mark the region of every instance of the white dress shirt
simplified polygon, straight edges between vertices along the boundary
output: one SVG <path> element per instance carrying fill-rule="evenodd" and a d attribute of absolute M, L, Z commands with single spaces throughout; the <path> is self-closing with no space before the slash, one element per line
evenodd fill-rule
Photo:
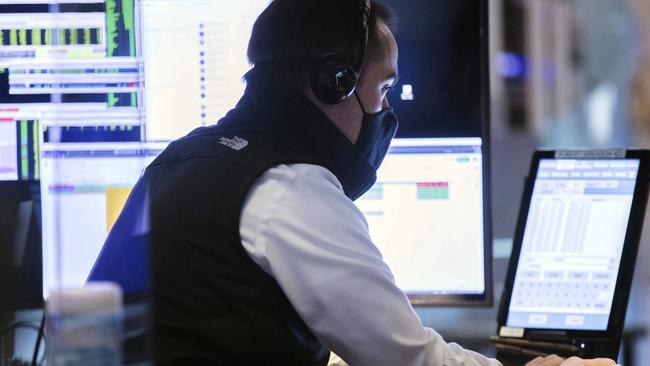
<path fill-rule="evenodd" d="M 243 206 L 240 229 L 243 246 L 256 263 L 265 271 L 275 278 L 302 319 L 320 341 L 349 364 L 355 366 L 422 366 L 458 366 L 462 365 L 489 366 L 501 365 L 498 361 L 467 350 L 454 343 L 448 344 L 432 329 L 424 327 L 404 294 L 395 284 L 393 275 L 370 237 L 367 223 L 362 213 L 345 194 L 339 180 L 328 170 L 319 166 L 307 164 L 278 165 L 264 173 L 252 187 Z"/>

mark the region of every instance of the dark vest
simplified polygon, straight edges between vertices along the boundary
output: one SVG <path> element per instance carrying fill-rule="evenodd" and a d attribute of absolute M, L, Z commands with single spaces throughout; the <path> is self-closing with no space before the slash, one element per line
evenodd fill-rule
<path fill-rule="evenodd" d="M 277 364 L 298 365 L 326 365 L 330 353 L 314 336 L 301 319 L 275 280 L 254 263 L 242 246 L 239 231 L 241 210 L 246 196 L 254 182 L 269 169 L 280 164 L 307 163 L 320 165 L 334 173 L 341 182 L 348 197 L 355 199 L 371 187 L 375 180 L 375 172 L 339 130 L 308 100 L 291 90 L 260 79 L 253 79 L 237 106 L 215 126 L 197 129 L 185 137 L 172 143 L 146 170 L 140 184 L 148 184 L 151 218 L 152 317 L 154 333 L 154 354 L 158 364 L 267 365 Z"/>

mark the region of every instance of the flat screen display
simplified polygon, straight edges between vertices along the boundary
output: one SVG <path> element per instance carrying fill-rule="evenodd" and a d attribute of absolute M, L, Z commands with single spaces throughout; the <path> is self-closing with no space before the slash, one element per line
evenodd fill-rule
<path fill-rule="evenodd" d="M 582 159 L 578 160 L 562 159 L 541 159 L 534 184 L 506 322 L 509 327 L 582 330 L 607 330 L 633 199 L 640 163 L 640 159 Z"/>
<path fill-rule="evenodd" d="M 422 137 L 484 137 L 483 129 L 487 126 L 487 92 L 489 82 L 487 76 L 487 23 L 483 21 L 486 1 L 476 0 L 435 1 L 427 0 L 385 0 L 381 1 L 393 8 L 399 19 L 399 27 L 395 35 L 399 49 L 399 84 L 389 96 L 390 102 L 400 119 L 399 137 L 407 138 Z"/>

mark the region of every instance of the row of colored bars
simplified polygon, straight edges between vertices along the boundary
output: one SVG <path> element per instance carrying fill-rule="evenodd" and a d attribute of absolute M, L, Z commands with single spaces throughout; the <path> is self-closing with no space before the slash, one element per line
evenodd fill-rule
<path fill-rule="evenodd" d="M 417 185 L 417 198 L 420 200 L 445 200 L 449 199 L 449 182 L 418 182 Z"/>
<path fill-rule="evenodd" d="M 0 30 L 0 45 L 5 46 L 31 46 L 54 45 L 98 45 L 102 43 L 102 32 L 100 28 L 83 28 L 79 29 L 71 28 L 69 29 L 4 29 Z"/>
<path fill-rule="evenodd" d="M 449 200 L 449 182 L 416 182 L 417 190 L 417 200 Z M 381 182 L 374 185 L 363 197 L 363 199 L 370 200 L 382 200 L 384 197 L 384 183 Z"/>

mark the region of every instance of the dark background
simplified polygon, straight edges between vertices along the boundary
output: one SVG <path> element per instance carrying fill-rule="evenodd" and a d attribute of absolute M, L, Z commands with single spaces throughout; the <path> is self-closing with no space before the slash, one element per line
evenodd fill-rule
<path fill-rule="evenodd" d="M 452 1 L 438 0 L 384 0 L 380 2 L 393 7 L 400 21 L 396 37 L 399 49 L 399 84 L 389 97 L 390 104 L 394 107 L 400 122 L 398 137 L 482 137 L 482 91 L 487 88 L 481 77 L 481 27 L 480 0 L 456 0 Z M 400 95 L 404 84 L 413 84 L 415 99 L 412 101 L 402 101 Z"/>

